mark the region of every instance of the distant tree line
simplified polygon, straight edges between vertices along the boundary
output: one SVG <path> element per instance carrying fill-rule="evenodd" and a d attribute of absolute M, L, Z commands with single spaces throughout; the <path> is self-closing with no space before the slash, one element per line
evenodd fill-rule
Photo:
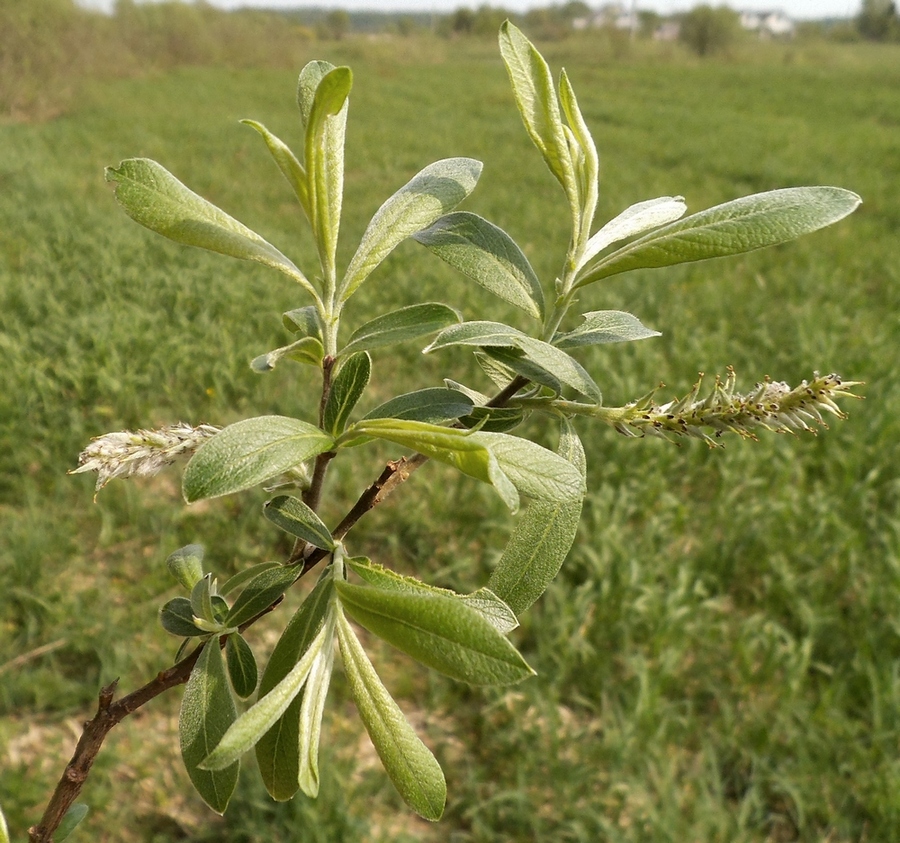
<path fill-rule="evenodd" d="M 449 38 L 493 38 L 506 17 L 513 20 L 537 40 L 559 40 L 575 34 L 578 20 L 588 21 L 597 8 L 579 0 L 552 4 L 517 15 L 500 6 L 483 5 L 473 8 L 463 6 L 444 16 L 429 11 L 409 14 L 310 10 L 284 12 L 246 9 L 225 11 L 203 2 L 116 0 L 112 15 L 86 10 L 71 0 L 0 0 L 0 116 L 29 119 L 63 112 L 86 78 L 128 76 L 186 65 L 219 65 L 233 68 L 271 66 L 295 68 L 310 58 L 315 40 L 338 40 L 364 31 L 409 36 L 425 32 Z M 723 6 L 700 5 L 677 17 L 682 44 L 699 56 L 726 52 L 742 34 L 737 13 Z M 838 40 L 900 41 L 900 25 L 894 0 L 864 0 L 858 18 L 816 33 Z M 639 13 L 634 33 L 624 32 L 611 22 L 603 29 L 613 49 L 626 49 L 630 36 L 650 38 L 664 20 L 660 15 L 647 11 Z"/>
<path fill-rule="evenodd" d="M 900 41 L 900 24 L 895 3 L 891 0 L 863 0 L 861 11 L 857 19 L 857 27 L 860 35 L 866 39 L 876 41 Z"/>

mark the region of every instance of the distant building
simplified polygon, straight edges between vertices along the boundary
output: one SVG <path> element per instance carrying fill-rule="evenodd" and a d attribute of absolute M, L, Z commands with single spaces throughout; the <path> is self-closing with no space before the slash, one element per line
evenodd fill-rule
<path fill-rule="evenodd" d="M 669 19 L 661 22 L 656 28 L 653 33 L 653 39 L 659 41 L 675 41 L 679 40 L 681 27 L 677 20 Z"/>
<path fill-rule="evenodd" d="M 747 30 L 757 32 L 760 38 L 791 38 L 795 33 L 795 23 L 782 11 L 746 11 L 740 13 L 740 22 L 742 27 Z"/>
<path fill-rule="evenodd" d="M 574 19 L 572 23 L 573 28 L 581 30 L 592 28 L 610 27 L 622 30 L 636 30 L 640 28 L 639 20 L 636 12 L 625 8 L 621 3 L 608 3 L 589 16 Z"/>

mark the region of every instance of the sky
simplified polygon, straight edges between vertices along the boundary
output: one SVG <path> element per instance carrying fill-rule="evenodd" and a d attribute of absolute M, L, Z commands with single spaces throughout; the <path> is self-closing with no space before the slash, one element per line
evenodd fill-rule
<path fill-rule="evenodd" d="M 233 8 L 244 6 L 295 8 L 310 7 L 358 10 L 447 12 L 463 6 L 473 8 L 483 4 L 486 0 L 209 0 L 211 4 L 221 8 Z M 860 0 L 727 0 L 726 4 L 738 10 L 756 11 L 767 10 L 779 10 L 796 19 L 804 19 L 830 17 L 851 17 L 857 14 L 861 5 Z M 718 6 L 723 0 L 637 0 L 637 9 L 655 11 L 664 14 L 687 10 L 703 2 Z M 564 0 L 490 0 L 489 5 L 498 6 L 516 12 L 522 12 L 535 7 L 544 7 Z M 115 0 L 79 0 L 82 5 L 110 10 Z M 589 6 L 596 7 L 604 3 L 587 1 Z M 621 0 L 622 4 L 627 6 L 631 0 Z"/>

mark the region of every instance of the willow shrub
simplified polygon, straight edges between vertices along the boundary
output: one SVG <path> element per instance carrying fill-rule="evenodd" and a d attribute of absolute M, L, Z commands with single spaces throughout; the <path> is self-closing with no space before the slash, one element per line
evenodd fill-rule
<path fill-rule="evenodd" d="M 282 316 L 290 341 L 252 361 L 255 371 L 283 376 L 291 365 L 318 369 L 322 387 L 309 406 L 318 423 L 278 415 L 249 418 L 225 427 L 183 425 L 102 435 L 85 448 L 78 471 L 97 471 L 99 489 L 115 478 L 152 475 L 184 456 L 183 495 L 188 503 L 232 495 L 262 484 L 272 491 L 261 515 L 295 540 L 289 559 L 253 565 L 222 583 L 204 567 L 202 545 L 174 549 L 167 566 L 185 591 L 161 607 L 158 619 L 167 631 L 184 640 L 174 663 L 142 688 L 116 700 L 114 684 L 102 690 L 98 715 L 90 721 L 67 771 L 54 794 L 32 840 L 60 839 L 87 810 L 75 801 L 108 729 L 164 690 L 186 682 L 180 718 L 181 753 L 192 783 L 214 812 L 224 812 L 237 782 L 242 755 L 253 750 L 266 788 L 276 801 L 319 792 L 318 743 L 337 652 L 362 721 L 392 782 L 412 811 L 436 822 L 445 808 L 444 772 L 378 677 L 355 630 L 354 623 L 436 671 L 477 686 L 524 682 L 534 673 L 508 636 L 559 571 L 574 540 L 586 489 L 586 464 L 578 427 L 593 421 L 613 426 L 626 436 L 695 437 L 715 446 L 722 435 L 813 429 L 826 413 L 843 416 L 835 400 L 853 394 L 837 375 L 815 376 L 796 387 L 767 380 L 740 394 L 733 371 L 705 390 L 699 382 L 683 399 L 659 404 L 653 391 L 619 408 L 603 405 L 601 385 L 578 361 L 579 351 L 590 345 L 650 340 L 659 333 L 621 310 L 571 313 L 583 288 L 621 273 L 737 254 L 786 241 L 836 222 L 856 209 L 860 197 L 837 187 L 797 187 L 748 196 L 687 216 L 683 197 L 667 196 L 638 202 L 595 230 L 599 167 L 597 150 L 564 70 L 555 84 L 545 60 L 518 29 L 506 22 L 499 43 L 525 129 L 565 196 L 572 231 L 556 279 L 539 279 L 521 248 L 500 228 L 472 212 L 456 210 L 476 187 L 483 165 L 469 158 L 449 158 L 428 165 L 381 204 L 346 267 L 337 264 L 351 70 L 315 60 L 302 69 L 297 92 L 304 146 L 295 153 L 257 121 L 246 121 L 259 135 L 295 194 L 318 249 L 318 266 L 303 269 L 267 240 L 191 191 L 154 160 L 130 159 L 107 171 L 119 202 L 133 220 L 175 241 L 267 265 L 297 285 L 298 306 Z M 519 521 L 486 584 L 469 593 L 456 593 L 395 572 L 366 557 L 350 533 L 355 524 L 431 459 L 492 487 Z M 408 237 L 531 319 L 528 332 L 489 318 L 465 322 L 452 304 L 428 301 L 377 314 L 346 338 L 341 331 L 342 317 L 374 270 Z M 449 377 L 441 385 L 397 395 L 360 418 L 356 410 L 376 364 L 389 371 L 391 346 L 428 339 L 426 354 L 462 347 L 475 354 L 490 390 Z M 338 524 L 326 524 L 318 514 L 327 470 L 336 459 L 362 464 L 361 450 L 380 440 L 407 453 L 389 462 Z M 318 581 L 286 626 L 262 670 L 244 632 L 307 574 Z M 555 451 L 512 432 L 529 416 L 545 420 L 527 429 L 557 430 Z"/>

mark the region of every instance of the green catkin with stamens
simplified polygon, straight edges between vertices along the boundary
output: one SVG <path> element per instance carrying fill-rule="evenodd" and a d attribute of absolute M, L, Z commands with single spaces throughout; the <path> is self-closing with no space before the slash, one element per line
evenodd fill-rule
<path fill-rule="evenodd" d="M 757 384 L 748 394 L 735 393 L 736 378 L 734 370 L 730 368 L 724 381 L 717 376 L 713 390 L 704 398 L 699 397 L 703 380 L 703 374 L 685 398 L 660 405 L 653 400 L 655 392 L 622 408 L 611 421 L 619 432 L 627 436 L 655 436 L 671 440 L 678 437 L 699 438 L 712 447 L 722 446 L 718 439 L 723 433 L 732 432 L 744 438 L 756 439 L 755 430 L 762 429 L 781 433 L 816 432 L 816 426 L 828 427 L 822 412 L 841 418 L 847 417 L 834 401 L 838 398 L 849 397 L 860 398 L 849 390 L 862 382 L 844 381 L 836 374 L 821 376 L 816 372 L 811 382 L 804 381 L 793 389 L 786 383 L 767 380 Z"/>

